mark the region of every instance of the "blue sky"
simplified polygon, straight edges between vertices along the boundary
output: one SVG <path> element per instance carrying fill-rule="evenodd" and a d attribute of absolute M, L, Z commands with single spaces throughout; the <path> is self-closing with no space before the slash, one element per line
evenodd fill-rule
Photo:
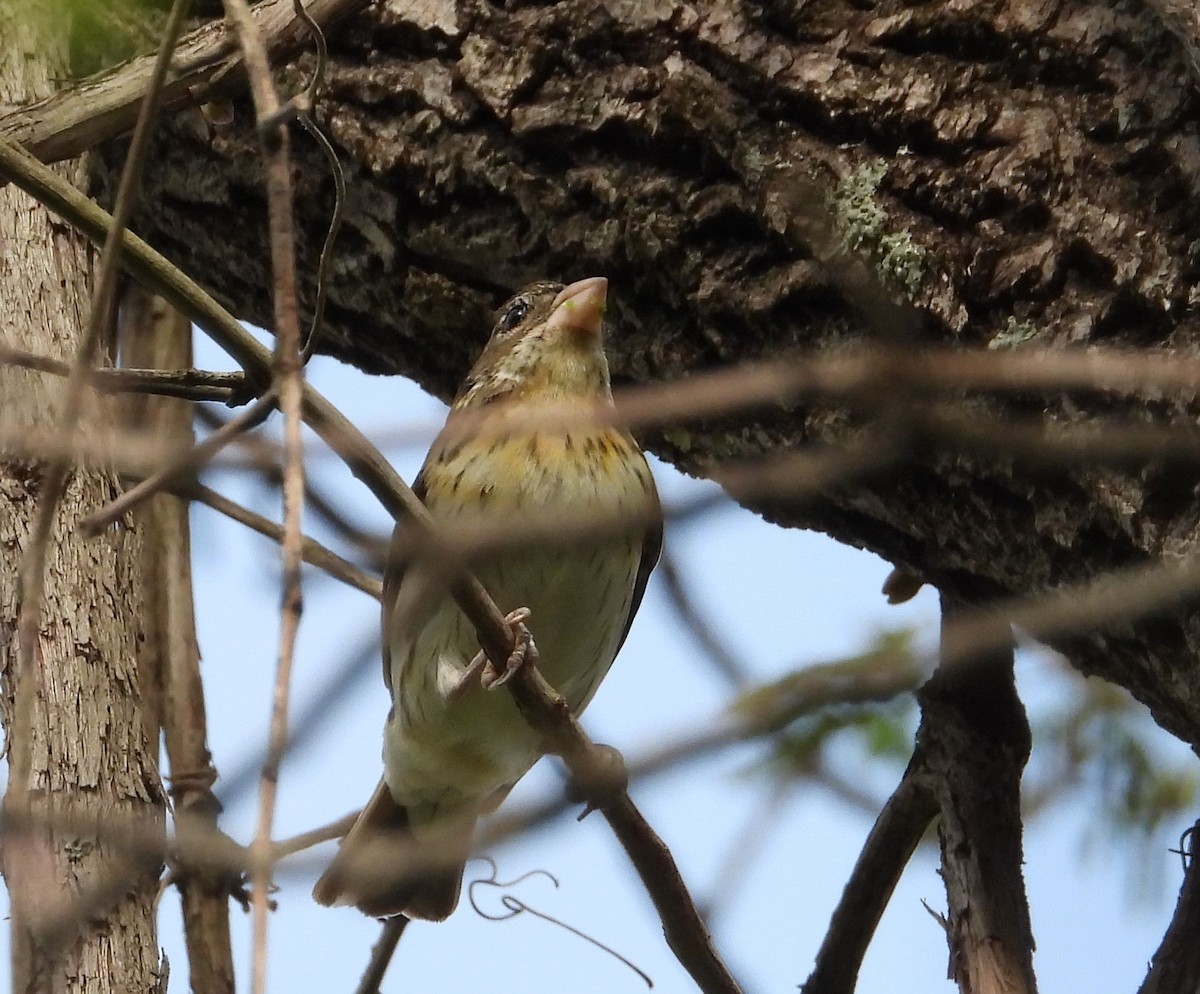
<path fill-rule="evenodd" d="M 762 750 L 744 746 L 633 787 L 633 796 L 672 850 L 696 898 L 713 909 L 714 941 L 749 992 L 792 991 L 803 981 L 871 820 L 820 786 L 799 783 L 770 807 L 770 784 L 748 772 Z M 731 504 L 668 533 L 668 541 L 700 604 L 759 679 L 863 650 L 881 630 L 912 625 L 928 640 L 937 632 L 936 598 L 929 590 L 902 607 L 889 607 L 878 592 L 888 564 L 814 533 L 774 528 Z M 1135 990 L 1171 912 L 1179 877 L 1178 861 L 1162 844 L 1149 864 L 1133 863 L 1119 848 L 1097 839 L 1089 812 L 1076 803 L 1053 808 L 1029 827 L 1026 839 L 1027 877 L 1038 949 L 1035 962 L 1042 990 L 1081 989 L 1099 993 Z M 324 730 L 290 756 L 282 769 L 275 835 L 281 838 L 331 820 L 364 803 L 380 774 L 380 734 L 389 703 L 375 660 L 341 703 L 315 699 L 323 680 L 376 630 L 374 601 L 309 569 L 293 690 L 293 713 L 309 705 L 330 713 Z M 225 777 L 265 747 L 278 638 L 278 556 L 274 545 L 199 507 L 193 513 L 198 624 L 214 758 Z M 645 989 L 642 981 L 613 957 L 529 914 L 502 923 L 483 920 L 464 902 L 449 922 L 415 925 L 405 934 L 383 991 L 462 992 L 615 992 Z M 540 868 L 556 874 L 558 889 L 543 878 L 530 879 L 516 891 L 523 900 L 612 946 L 652 977 L 659 992 L 695 989 L 667 950 L 653 908 L 600 817 L 577 823 L 571 819 L 494 851 L 503 880 Z M 713 716 L 727 699 L 726 686 L 701 657 L 653 581 L 630 639 L 584 719 L 592 738 L 616 746 L 630 759 Z M 315 872 L 332 847 L 305 856 L 302 872 L 283 872 L 270 927 L 270 990 L 353 991 L 380 927 L 351 909 L 320 909 L 308 895 Z M 859 991 L 893 994 L 951 991 L 942 929 L 924 907 L 946 908 L 932 847 L 912 860 L 865 960 Z M 391 434 L 410 423 L 436 427 L 445 408 L 405 380 L 371 377 L 321 357 L 310 368 L 310 379 L 367 432 Z M 389 524 L 368 493 L 330 458 L 313 459 L 313 475 L 359 521 L 383 532 Z M 841 777 L 881 800 L 895 784 L 896 768 L 872 763 L 850 743 L 832 756 Z M 1027 704 L 1052 708 L 1070 684 L 1053 674 L 1045 653 L 1022 653 L 1018 666 Z M 186 969 L 175 894 L 164 897 L 160 939 L 172 962 L 172 988 L 186 990 Z M 277 518 L 277 497 L 253 482 L 224 471 L 209 481 L 235 498 Z M 506 810 L 562 789 L 555 761 L 544 760 L 509 799 Z M 257 801 L 250 792 L 227 799 L 224 828 L 243 843 L 251 840 Z M 233 911 L 239 989 L 249 989 L 250 918 Z M 664 500 L 695 494 L 709 486 L 654 464 Z M 388 454 L 411 481 L 429 437 Z M 715 891 L 733 851 L 748 854 L 736 886 Z M 229 369 L 229 362 L 198 336 L 197 365 Z M 1178 757 L 1182 748 L 1163 737 L 1163 752 Z M 328 540 L 311 516 L 305 530 Z M 752 822 L 759 827 L 754 846 L 745 841 Z"/>

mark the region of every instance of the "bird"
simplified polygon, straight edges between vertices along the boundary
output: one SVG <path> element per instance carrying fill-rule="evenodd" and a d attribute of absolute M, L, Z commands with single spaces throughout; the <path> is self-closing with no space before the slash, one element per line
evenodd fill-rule
<path fill-rule="evenodd" d="M 528 620 L 541 673 L 578 715 L 588 705 L 625 641 L 662 546 L 662 515 L 654 479 L 642 450 L 628 431 L 603 418 L 555 422 L 536 413 L 547 405 L 612 407 L 612 392 L 601 332 L 609 282 L 601 276 L 570 283 L 538 282 L 525 287 L 496 310 L 489 340 L 455 397 L 444 428 L 435 439 L 413 486 L 437 526 L 483 524 L 501 531 L 516 518 L 553 527 L 566 519 L 607 523 L 590 534 L 575 530 L 508 547 L 494 542 L 471 563 L 475 576 L 518 630 Z M 443 921 L 456 908 L 477 820 L 494 809 L 546 750 L 509 695 L 499 687 L 509 675 L 484 663 L 473 627 L 436 577 L 439 564 L 413 555 L 407 531 L 397 523 L 384 580 L 382 611 L 383 671 L 393 702 L 384 730 L 384 776 L 314 888 L 314 898 L 323 905 L 353 905 L 370 916 Z M 629 528 L 612 528 L 612 521 L 630 521 Z"/>

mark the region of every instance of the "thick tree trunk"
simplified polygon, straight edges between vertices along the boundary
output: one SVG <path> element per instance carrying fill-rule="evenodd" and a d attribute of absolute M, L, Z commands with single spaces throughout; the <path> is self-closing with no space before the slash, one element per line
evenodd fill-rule
<path fill-rule="evenodd" d="M 347 227 L 336 251 L 325 349 L 372 371 L 405 373 L 445 396 L 479 347 L 495 297 L 532 278 L 605 274 L 613 281 L 612 360 L 618 380 L 655 381 L 799 348 L 831 352 L 890 331 L 872 326 L 831 273 L 814 218 L 827 217 L 835 238 L 871 260 L 879 279 L 920 314 L 905 345 L 965 347 L 1126 345 L 1190 349 L 1196 339 L 1200 162 L 1197 96 L 1181 46 L 1147 7 L 1100 0 L 933 0 L 929 3 L 759 0 L 574 0 L 496 4 L 482 0 L 388 0 L 337 28 L 322 118 L 340 148 L 350 179 Z M 817 528 L 909 567 L 961 600 L 1037 592 L 1150 558 L 1190 552 L 1200 512 L 1194 471 L 1025 470 L 1008 459 L 946 450 L 924 439 L 904 466 L 803 502 L 780 496 L 753 505 L 778 522 Z M 234 127 L 198 112 L 177 119 L 155 154 L 141 230 L 250 319 L 269 317 L 260 173 L 247 107 L 237 103 Z M 1130 687 L 1176 735 L 1200 744 L 1200 623 L 1181 612 L 1065 645 L 1076 665 Z M 816 404 L 650 434 L 651 447 L 689 470 L 842 438 L 858 416 Z M 1063 423 L 1108 418 L 1191 423 L 1195 413 L 1180 403 L 1087 397 L 978 408 Z M 317 152 L 301 148 L 298 175 L 304 259 L 313 273 L 333 186 Z M 297 83 L 313 61 L 305 56 L 290 71 Z"/>
<path fill-rule="evenodd" d="M 20 993 L 155 991 L 159 958 L 152 910 L 159 864 L 116 842 L 124 825 L 135 823 L 141 836 L 161 829 L 164 804 L 157 772 L 156 738 L 148 739 L 143 722 L 136 649 L 139 632 L 139 537 L 129 529 L 112 530 L 95 541 L 82 541 L 74 523 L 114 495 L 117 483 L 109 473 L 79 470 L 71 472 L 48 548 L 45 595 L 33 667 L 19 666 L 17 570 L 38 506 L 44 464 L 11 460 L 0 463 L 0 672 L 3 677 L 2 711 L 8 762 L 2 870 L 12 898 L 13 990 Z M 84 240 L 11 186 L 0 192 L 0 341 L 68 361 L 74 357 L 86 322 L 91 254 Z M 45 6 L 0 0 L 0 101 L 23 101 L 48 93 L 64 65 L 63 24 L 48 24 Z M 42 374 L 0 366 L 0 427 L 48 432 L 58 423 L 64 383 Z M 110 405 L 88 403 L 79 431 L 84 441 L 102 431 Z M 61 166 L 76 182 L 85 179 L 80 163 Z"/>

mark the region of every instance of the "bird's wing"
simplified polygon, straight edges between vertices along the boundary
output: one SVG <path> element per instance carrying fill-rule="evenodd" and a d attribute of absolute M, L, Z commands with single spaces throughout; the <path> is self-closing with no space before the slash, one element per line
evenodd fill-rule
<path fill-rule="evenodd" d="M 384 683 L 388 690 L 392 690 L 391 644 L 392 639 L 391 622 L 392 614 L 406 569 L 406 564 L 401 556 L 401 546 L 403 523 L 398 523 L 393 531 L 386 568 L 384 573 L 381 604 L 382 662 Z M 421 502 L 425 503 L 426 487 L 423 467 L 412 484 L 413 492 Z"/>
<path fill-rule="evenodd" d="M 618 653 L 627 637 L 643 598 L 649 577 L 657 562 L 661 553 L 663 540 L 663 523 L 660 513 L 656 520 L 645 532 L 640 559 L 636 575 L 629 611 L 617 649 Z M 655 503 L 657 507 L 657 497 Z"/>

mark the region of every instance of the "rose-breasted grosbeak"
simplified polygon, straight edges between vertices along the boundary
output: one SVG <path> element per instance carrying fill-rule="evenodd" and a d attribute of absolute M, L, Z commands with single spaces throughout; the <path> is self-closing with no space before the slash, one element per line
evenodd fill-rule
<path fill-rule="evenodd" d="M 598 425 L 553 427 L 535 415 L 539 404 L 611 403 L 609 375 L 600 335 L 608 281 L 594 277 L 565 286 L 542 281 L 526 288 L 499 308 L 490 340 L 459 392 L 443 430 L 434 443 L 413 488 L 442 526 L 490 524 L 500 531 L 515 517 L 543 522 L 551 529 L 546 540 L 488 552 L 471 566 L 502 611 L 527 608 L 543 674 L 578 714 L 589 703 L 628 633 L 660 549 L 662 531 L 657 492 L 644 456 L 626 430 Z M 385 729 L 384 779 L 344 840 L 336 859 L 318 882 L 313 894 L 322 904 L 354 904 L 367 914 L 442 920 L 455 909 L 476 820 L 495 807 L 545 750 L 506 692 L 483 687 L 475 630 L 442 586 L 428 582 L 433 563 L 405 562 L 403 528 L 398 525 L 383 596 L 383 666 L 394 704 Z M 591 536 L 554 537 L 555 520 L 591 517 L 608 524 Z M 628 516 L 639 525 L 616 535 L 610 522 Z"/>

